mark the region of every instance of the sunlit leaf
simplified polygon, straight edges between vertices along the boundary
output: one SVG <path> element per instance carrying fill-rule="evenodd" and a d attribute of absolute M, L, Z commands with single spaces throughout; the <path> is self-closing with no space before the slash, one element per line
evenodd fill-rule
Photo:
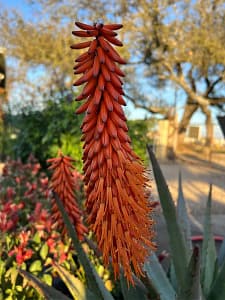
<path fill-rule="evenodd" d="M 96 300 L 99 298 L 91 292 L 78 278 L 74 276 L 68 271 L 64 268 L 56 264 L 54 264 L 54 269 L 56 270 L 60 277 L 66 285 L 74 299 L 81 300 Z"/>
<path fill-rule="evenodd" d="M 64 295 L 60 292 L 58 291 L 54 288 L 49 286 L 38 279 L 38 278 L 31 274 L 23 270 L 19 270 L 20 274 L 25 278 L 27 279 L 28 283 L 36 289 L 41 295 L 45 297 L 46 300 L 54 300 L 58 299 L 63 300 L 69 300 L 69 298 Z"/>

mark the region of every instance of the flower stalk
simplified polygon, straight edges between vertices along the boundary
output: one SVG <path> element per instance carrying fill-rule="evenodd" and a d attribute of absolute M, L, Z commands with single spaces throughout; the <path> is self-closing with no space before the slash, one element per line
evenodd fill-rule
<path fill-rule="evenodd" d="M 73 84 L 77 86 L 85 84 L 81 93 L 75 100 L 86 100 L 75 113 L 86 113 L 81 128 L 83 133 L 82 138 L 84 142 L 83 162 L 87 197 L 86 208 L 88 215 L 88 222 L 95 233 L 99 248 L 102 252 L 104 263 L 108 265 L 111 256 L 115 277 L 119 276 L 121 266 L 123 267 L 125 276 L 129 282 L 134 283 L 132 277 L 132 270 L 138 275 L 143 275 L 142 266 L 150 250 L 155 250 L 155 245 L 152 240 L 154 236 L 152 228 L 153 222 L 151 216 L 152 208 L 149 199 L 149 192 L 148 179 L 144 168 L 138 156 L 133 152 L 126 122 L 126 118 L 122 106 L 126 104 L 123 98 L 123 83 L 121 77 L 126 76 L 117 65 L 126 63 L 112 46 L 122 46 L 121 42 L 116 38 L 117 34 L 115 31 L 122 28 L 122 24 L 113 24 L 105 25 L 98 23 L 92 25 L 76 22 L 76 24 L 81 30 L 72 31 L 75 36 L 89 38 L 90 40 L 72 45 L 71 49 L 82 49 L 87 48 L 86 52 L 80 55 L 75 61 L 74 73 L 82 76 Z"/>

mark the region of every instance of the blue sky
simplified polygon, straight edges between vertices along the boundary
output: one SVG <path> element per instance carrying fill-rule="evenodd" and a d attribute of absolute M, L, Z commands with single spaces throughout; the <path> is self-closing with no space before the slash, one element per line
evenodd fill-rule
<path fill-rule="evenodd" d="M 4 1 L 6 0 L 0 0 L 0 7 L 10 8 L 13 9 L 13 8 L 22 13 L 26 16 L 29 16 L 31 12 L 30 8 L 30 4 L 29 6 L 26 1 L 22 0 L 10 0 Z"/>
<path fill-rule="evenodd" d="M 28 3 L 24 0 L 8 0 L 6 1 L 0 0 L 0 7 L 13 9 L 13 8 L 18 10 L 28 19 L 32 19 L 32 14 L 31 5 L 27 4 Z M 134 108 L 133 104 L 129 102 L 126 108 L 125 109 L 126 113 L 130 119 L 140 119 L 145 118 L 150 116 L 151 115 L 144 110 Z M 198 124 L 203 125 L 205 120 L 204 116 L 201 112 L 197 112 L 194 116 L 191 121 L 192 124 Z M 165 91 L 163 97 L 167 99 L 170 104 L 173 104 L 175 100 L 175 96 L 174 89 L 172 89 L 168 88 L 167 90 L 166 88 L 166 93 L 165 95 Z M 181 92 L 181 94 L 179 94 L 179 102 L 177 105 L 176 110 L 178 114 L 178 118 L 181 119 L 183 109 L 184 101 L 185 100 Z M 215 134 L 216 136 L 221 138 L 222 137 L 222 133 L 220 129 L 217 125 L 216 115 L 216 111 L 213 111 L 213 115 L 214 123 L 216 124 L 215 129 Z M 154 96 L 154 91 L 149 90 L 144 80 L 143 81 L 142 83 L 140 80 L 140 84 L 144 87 L 144 91 L 149 94 Z"/>

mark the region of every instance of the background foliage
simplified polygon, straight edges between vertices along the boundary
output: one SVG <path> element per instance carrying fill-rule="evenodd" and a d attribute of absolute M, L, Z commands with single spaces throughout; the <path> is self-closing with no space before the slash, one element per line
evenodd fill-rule
<path fill-rule="evenodd" d="M 49 100 L 43 110 L 37 111 L 31 109 L 28 111 L 15 115 L 8 113 L 6 116 L 6 127 L 8 131 L 8 135 L 12 137 L 8 143 L 6 155 L 7 154 L 15 158 L 19 157 L 25 162 L 31 153 L 38 159 L 44 167 L 46 164 L 46 159 L 56 156 L 58 149 L 61 148 L 63 152 L 72 157 L 76 160 L 77 168 L 81 170 L 81 164 L 82 148 L 80 140 L 80 131 L 81 117 L 74 113 L 79 104 L 74 101 L 70 101 L 66 98 L 57 101 Z"/>
<path fill-rule="evenodd" d="M 148 157 L 146 149 L 143 145 L 151 144 L 153 142 L 149 135 L 148 135 L 154 128 L 157 122 L 156 119 L 151 118 L 153 119 L 143 120 L 128 120 L 129 136 L 131 137 L 133 149 L 146 164 L 148 164 Z"/>
<path fill-rule="evenodd" d="M 57 101 L 51 100 L 47 101 L 44 109 L 36 111 L 31 108 L 22 113 L 15 115 L 9 112 L 9 113 L 5 115 L 5 127 L 4 136 L 5 134 L 9 137 L 2 141 L 4 144 L 3 150 L 4 156 L 9 156 L 15 159 L 20 157 L 25 163 L 31 153 L 36 157 L 43 167 L 45 167 L 47 159 L 56 155 L 59 148 L 65 153 L 76 160 L 76 168 L 81 171 L 82 167 L 82 143 L 80 140 L 81 132 L 80 127 L 82 118 L 83 117 L 74 113 L 76 109 L 80 104 L 75 101 L 67 100 L 71 97 L 66 97 Z M 143 161 L 147 161 L 146 151 L 144 146 L 152 141 L 147 135 L 149 131 L 153 128 L 155 121 L 153 120 L 130 120 L 128 123 L 130 137 L 131 137 L 134 149 Z"/>
<path fill-rule="evenodd" d="M 224 111 L 225 96 L 224 91 L 225 78 L 224 74 L 225 68 L 224 54 L 225 30 L 224 17 L 225 9 L 223 0 L 203 0 L 199 1 L 185 0 L 142 0 L 138 2 L 121 0 L 111 1 L 102 0 L 84 1 L 78 4 L 71 0 L 60 1 L 52 0 L 35 0 L 29 1 L 29 16 L 24 16 L 16 10 L 2 9 L 0 16 L 0 23 L 1 29 L 0 44 L 7 49 L 6 55 L 11 59 L 8 65 L 8 88 L 15 88 L 22 99 L 34 99 L 57 90 L 63 93 L 72 84 L 72 53 L 69 46 L 73 43 L 71 33 L 75 19 L 90 22 L 97 20 L 123 23 L 124 27 L 119 34 L 119 38 L 124 42 L 125 46 L 120 50 L 123 57 L 127 59 L 128 65 L 124 67 L 127 77 L 126 93 L 128 97 L 135 105 L 153 113 L 160 113 L 167 116 L 170 107 L 174 105 L 173 94 L 177 95 L 176 104 L 183 112 L 178 129 L 181 140 L 193 115 L 200 110 L 206 116 L 207 138 L 207 143 L 210 144 L 212 140 L 212 111 Z M 36 73 L 36 81 L 32 78 Z"/>

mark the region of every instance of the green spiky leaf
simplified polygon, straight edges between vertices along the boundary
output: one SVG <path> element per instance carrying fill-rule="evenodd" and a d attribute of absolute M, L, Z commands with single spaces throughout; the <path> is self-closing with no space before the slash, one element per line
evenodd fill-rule
<path fill-rule="evenodd" d="M 222 266 L 217 275 L 214 281 L 207 297 L 206 300 L 224 300 L 225 298 L 225 286 L 224 282 L 225 274 L 225 261 L 224 261 Z"/>
<path fill-rule="evenodd" d="M 152 284 L 159 295 L 161 300 L 175 300 L 176 298 L 176 293 L 173 288 L 166 275 L 166 274 L 158 260 L 158 259 L 154 253 L 153 252 L 149 259 L 144 265 L 144 270 L 146 273 Z M 128 299 L 130 298 L 126 298 L 124 299 Z"/>
<path fill-rule="evenodd" d="M 199 248 L 197 247 L 196 246 L 193 250 L 193 252 L 189 263 L 187 277 L 187 281 L 190 288 L 191 289 L 187 290 L 187 298 L 191 300 L 201 300 L 205 299 L 203 297 L 200 280 L 200 261 Z"/>
<path fill-rule="evenodd" d="M 190 223 L 187 210 L 186 204 L 183 193 L 182 185 L 182 181 L 181 172 L 179 172 L 178 186 L 178 190 L 177 209 L 177 216 L 178 222 L 180 226 L 181 230 L 183 234 L 184 240 L 185 243 L 189 253 L 191 254 L 192 247 L 191 236 L 191 230 Z"/>
<path fill-rule="evenodd" d="M 218 265 L 221 266 L 225 260 L 225 238 L 224 238 L 221 246 L 219 250 L 218 259 Z"/>
<path fill-rule="evenodd" d="M 156 159 L 154 154 L 148 145 L 148 150 L 152 166 L 157 187 L 160 200 L 167 226 L 168 234 L 169 235 L 171 252 L 172 257 L 175 270 L 179 288 L 179 294 L 187 289 L 186 282 L 186 275 L 188 263 L 188 257 L 187 252 L 181 230 L 177 221 L 176 215 L 176 211 L 174 203 L 166 182 L 159 165 Z"/>
<path fill-rule="evenodd" d="M 209 193 L 207 203 L 205 215 L 204 226 L 203 238 L 202 253 L 202 259 L 201 266 L 202 270 L 201 275 L 201 280 L 203 288 L 204 294 L 207 295 L 209 291 L 214 278 L 216 267 L 216 261 L 217 257 L 214 238 L 213 237 L 211 226 L 211 215 L 212 193 L 212 185 L 210 185 Z"/>
<path fill-rule="evenodd" d="M 78 258 L 83 267 L 85 271 L 87 281 L 87 285 L 90 290 L 99 297 L 99 300 L 101 299 L 108 300 L 113 300 L 113 298 L 109 292 L 105 287 L 103 282 L 95 270 L 88 258 L 81 245 L 77 235 L 76 231 L 70 221 L 68 216 L 58 195 L 54 192 L 53 193 L 54 197 L 56 201 L 58 207 L 61 213 L 69 234 L 71 238 L 75 248 L 76 249 Z"/>
<path fill-rule="evenodd" d="M 175 291 L 178 289 L 177 282 L 176 274 L 175 272 L 174 265 L 171 260 L 168 273 L 168 276 L 170 280 L 170 282 Z"/>
<path fill-rule="evenodd" d="M 137 285 L 133 286 L 128 286 L 127 282 L 123 274 L 121 274 L 120 279 L 120 283 L 121 289 L 123 296 L 124 299 L 135 300 L 139 299 L 146 300 L 147 300 L 147 296 L 145 292 Z"/>

